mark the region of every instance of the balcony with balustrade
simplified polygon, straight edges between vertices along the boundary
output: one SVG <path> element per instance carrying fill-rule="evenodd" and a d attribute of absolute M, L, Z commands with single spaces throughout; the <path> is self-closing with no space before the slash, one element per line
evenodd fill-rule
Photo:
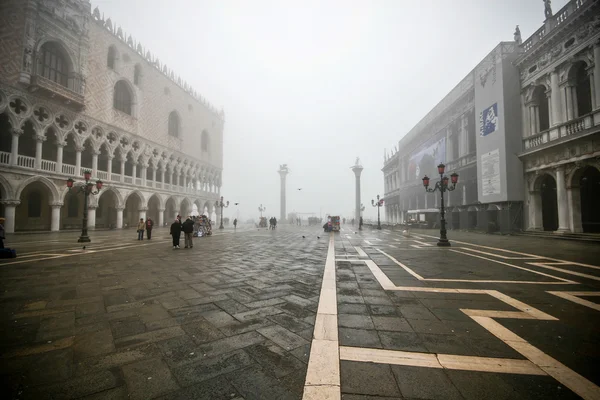
<path fill-rule="evenodd" d="M 523 139 L 523 146 L 524 152 L 520 155 L 524 155 L 568 141 L 600 132 L 600 113 L 591 113 L 550 128 L 546 130 Z"/>
<path fill-rule="evenodd" d="M 63 101 L 66 105 L 78 110 L 83 109 L 85 105 L 83 91 L 83 77 L 79 74 L 71 73 L 69 77 L 67 86 L 60 84 L 41 75 L 32 75 L 30 86 L 30 90 L 40 92 L 46 94 L 55 99 L 57 98 Z"/>

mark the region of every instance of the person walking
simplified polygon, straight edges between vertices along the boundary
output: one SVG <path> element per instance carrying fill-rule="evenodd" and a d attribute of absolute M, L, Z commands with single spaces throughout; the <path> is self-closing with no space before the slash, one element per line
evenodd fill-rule
<path fill-rule="evenodd" d="M 193 224 L 194 226 L 192 219 L 188 216 L 186 220 L 182 225 L 183 230 L 184 234 L 184 238 L 185 248 L 192 248 L 193 246 Z"/>
<path fill-rule="evenodd" d="M 5 224 L 5 218 L 1 217 L 3 218 L 0 218 L 0 249 L 3 249 L 4 247 L 5 233 L 4 222 Z"/>
<path fill-rule="evenodd" d="M 233 222 L 234 227 L 234 231 L 236 229 L 237 225 L 237 218 L 235 218 Z"/>
<path fill-rule="evenodd" d="M 275 229 L 277 225 L 277 221 L 276 217 L 273 217 L 273 229 Z"/>
<path fill-rule="evenodd" d="M 153 227 L 153 222 L 151 218 L 147 218 L 146 223 L 146 229 L 147 239 L 150 240 Z"/>
<path fill-rule="evenodd" d="M 173 248 L 175 249 L 179 249 L 180 236 L 182 228 L 182 225 L 179 219 L 175 219 L 175 221 L 171 224 L 170 231 L 171 236 L 172 234 L 173 244 Z"/>
<path fill-rule="evenodd" d="M 140 218 L 140 220 L 138 223 L 137 229 L 138 235 L 138 240 L 143 240 L 145 225 L 143 218 Z"/>

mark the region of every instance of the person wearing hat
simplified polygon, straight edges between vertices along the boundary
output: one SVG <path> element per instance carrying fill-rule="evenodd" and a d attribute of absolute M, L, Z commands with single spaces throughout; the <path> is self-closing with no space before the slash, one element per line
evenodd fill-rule
<path fill-rule="evenodd" d="M 3 249 L 4 247 L 5 232 L 4 224 L 5 222 L 5 218 L 1 217 L 0 218 L 0 249 Z"/>

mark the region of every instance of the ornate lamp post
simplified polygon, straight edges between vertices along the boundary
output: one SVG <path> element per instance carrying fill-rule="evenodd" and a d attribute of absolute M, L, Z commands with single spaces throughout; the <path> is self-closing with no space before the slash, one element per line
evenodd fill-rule
<path fill-rule="evenodd" d="M 88 235 L 87 222 L 88 224 L 88 199 L 90 194 L 97 195 L 100 191 L 104 183 L 100 180 L 97 180 L 95 184 L 91 182 L 91 171 L 85 171 L 84 174 L 85 183 L 79 187 L 78 192 L 84 192 L 84 198 L 83 222 L 81 235 L 78 240 L 79 243 L 83 243 L 92 242 Z M 67 181 L 67 185 L 69 192 L 74 188 L 74 181 L 71 177 Z M 97 188 L 94 192 L 94 185 Z"/>
<path fill-rule="evenodd" d="M 377 207 L 378 217 L 378 224 L 377 229 L 380 230 L 381 230 L 380 217 L 380 207 L 382 207 L 384 202 L 384 199 L 380 199 L 380 197 L 381 196 L 377 195 L 377 201 L 376 203 L 373 199 L 372 201 L 372 205 L 373 207 Z"/>
<path fill-rule="evenodd" d="M 258 206 L 258 210 L 260 213 L 260 217 L 262 220 L 262 214 L 265 210 L 266 212 L 266 205 L 264 208 L 262 204 L 260 204 L 259 208 Z"/>
<path fill-rule="evenodd" d="M 361 202 L 360 212 L 360 216 L 362 216 L 362 213 L 365 209 L 364 203 L 363 205 Z"/>
<path fill-rule="evenodd" d="M 433 188 L 429 188 L 429 183 L 430 179 L 426 176 L 422 179 L 426 192 L 434 192 L 439 189 L 440 193 L 441 199 L 440 216 L 440 236 L 437 245 L 447 247 L 451 245 L 447 238 L 444 203 L 444 192 L 455 190 L 459 175 L 455 173 L 450 174 L 452 186 L 448 186 L 449 177 L 444 176 L 445 168 L 445 164 L 441 163 L 438 166 L 438 172 L 440 175 L 440 181 L 436 183 Z"/>
<path fill-rule="evenodd" d="M 223 220 L 223 208 L 227 208 L 229 206 L 229 202 L 228 200 L 225 204 L 223 201 L 223 196 L 221 196 L 220 199 L 215 202 L 215 207 L 222 209 L 221 210 L 221 216 L 219 229 L 224 229 Z"/>

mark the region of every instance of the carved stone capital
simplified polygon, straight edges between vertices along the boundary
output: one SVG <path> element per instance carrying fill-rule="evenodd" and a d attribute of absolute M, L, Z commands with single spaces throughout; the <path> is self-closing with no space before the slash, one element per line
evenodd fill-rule
<path fill-rule="evenodd" d="M 43 135 L 36 135 L 36 141 L 42 143 L 47 140 L 47 137 Z"/>
<path fill-rule="evenodd" d="M 148 208 L 147 207 L 143 207 L 138 210 L 139 211 L 148 211 Z"/>
<path fill-rule="evenodd" d="M 66 141 L 58 141 L 58 139 L 55 143 L 56 146 L 59 147 L 64 147 L 68 144 L 67 143 Z"/>
<path fill-rule="evenodd" d="M 51 205 L 52 208 L 61 208 L 64 204 L 65 203 L 59 202 L 53 202 Z"/>
<path fill-rule="evenodd" d="M 1 199 L 0 204 L 2 204 L 6 207 L 15 207 L 21 204 L 21 202 L 20 200 L 16 200 L 8 199 L 6 200 L 2 200 Z"/>
<path fill-rule="evenodd" d="M 11 133 L 15 136 L 20 136 L 24 134 L 24 130 L 20 128 L 13 128 L 11 131 Z"/>
<path fill-rule="evenodd" d="M 84 151 L 85 149 L 85 147 L 77 145 L 75 147 L 76 152 L 79 152 L 80 153 Z"/>

